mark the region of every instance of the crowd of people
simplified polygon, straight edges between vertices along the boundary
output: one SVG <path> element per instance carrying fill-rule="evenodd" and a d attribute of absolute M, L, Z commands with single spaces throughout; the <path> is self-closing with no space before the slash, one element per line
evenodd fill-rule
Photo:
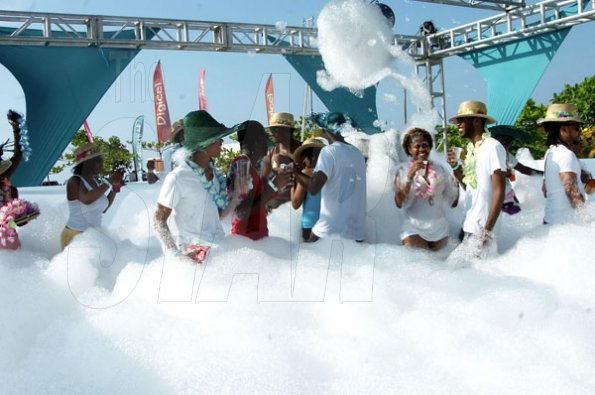
<path fill-rule="evenodd" d="M 295 123 L 292 113 L 273 113 L 267 128 L 255 120 L 247 120 L 229 128 L 216 120 L 207 111 L 199 110 L 190 113 L 172 126 L 171 143 L 164 158 L 166 170 L 156 175 L 153 162 L 148 164 L 148 183 L 159 183 L 160 192 L 154 217 L 155 232 L 168 255 L 185 257 L 200 262 L 205 261 L 210 247 L 226 237 L 221 220 L 231 215 L 231 233 L 256 240 L 269 236 L 267 214 L 290 201 L 293 209 L 302 209 L 302 241 L 309 243 L 332 236 L 362 242 L 366 240 L 366 159 L 360 150 L 347 142 L 341 133 L 352 121 L 342 113 L 334 112 L 314 117 L 318 129 L 302 143 L 294 137 Z M 459 240 L 487 249 L 493 246 L 495 228 L 501 213 L 514 214 L 521 209 L 510 182 L 515 170 L 525 174 L 543 174 L 543 193 L 546 199 L 544 224 L 555 224 L 573 221 L 577 214 L 587 218 L 585 195 L 593 190 L 593 178 L 581 166 L 576 154 L 583 122 L 572 104 L 554 104 L 549 106 L 545 117 L 537 121 L 547 134 L 548 151 L 545 156 L 544 172 L 522 165 L 508 151 L 511 141 L 520 138 L 516 129 L 504 126 L 486 127 L 496 122 L 482 102 L 467 101 L 460 104 L 456 115 L 449 120 L 469 143 L 465 150 L 448 149 L 446 163 L 434 160 L 431 154 L 434 144 L 431 133 L 421 128 L 412 128 L 403 135 L 401 145 L 408 159 L 394 169 L 394 204 L 403 214 L 401 241 L 405 247 L 439 250 L 447 244 L 450 228 L 447 212 L 462 202 L 465 208 Z M 89 228 L 101 226 L 101 217 L 113 203 L 122 181 L 122 172 L 115 171 L 107 178 L 103 178 L 103 155 L 95 144 L 89 143 L 77 148 L 74 153 L 75 165 L 66 189 L 69 216 L 60 237 L 63 250 L 79 234 Z M 221 154 L 223 138 L 233 134 L 237 136 L 241 151 L 231 162 L 226 174 L 214 164 Z M 21 158 L 16 148 L 12 159 L 0 162 L 0 176 L 3 180 L 3 205 L 16 196 L 8 181 Z M 18 127 L 11 123 L 15 129 L 15 143 L 18 138 Z M 274 144 L 269 148 L 269 136 Z"/>

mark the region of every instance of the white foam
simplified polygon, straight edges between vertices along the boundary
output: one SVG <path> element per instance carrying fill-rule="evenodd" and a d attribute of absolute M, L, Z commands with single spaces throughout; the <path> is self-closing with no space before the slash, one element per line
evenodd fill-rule
<path fill-rule="evenodd" d="M 411 101 L 418 109 L 404 129 L 415 126 L 432 131 L 438 122 L 437 112 L 432 107 L 431 98 L 426 86 L 415 73 L 414 60 L 398 46 L 393 44 L 393 34 L 378 6 L 359 0 L 333 0 L 324 7 L 317 20 L 319 49 L 326 69 L 317 72 L 317 82 L 324 89 L 329 91 L 343 86 L 358 96 L 365 89 L 386 79 L 407 90 Z M 407 69 L 411 69 L 411 73 L 404 73 Z"/>
<path fill-rule="evenodd" d="M 543 204 L 539 191 L 540 177 L 518 176 L 518 196 L 536 196 L 515 216 L 501 215 L 499 255 L 463 269 L 450 269 L 443 261 L 456 244 L 453 240 L 446 250 L 435 254 L 405 249 L 398 244 L 401 214 L 393 204 L 391 168 L 399 142 L 395 131 L 370 137 L 368 169 L 368 236 L 379 244 L 324 239 L 311 245 L 299 244 L 300 213 L 286 205 L 269 215 L 271 238 L 256 242 L 230 235 L 210 256 L 207 265 L 193 266 L 163 256 L 149 221 L 158 192 L 158 185 L 135 184 L 125 187 L 106 216 L 103 231 L 89 231 L 73 241 L 71 253 L 58 253 L 59 233 L 65 222 L 64 187 L 22 188 L 23 197 L 40 203 L 43 215 L 19 231 L 24 249 L 16 252 L 0 250 L 0 289 L 4 290 L 0 304 L 0 393 L 79 393 L 92 391 L 104 393 L 303 392 L 560 393 L 592 393 L 595 388 L 594 332 L 595 262 L 592 252 L 593 225 L 542 226 Z M 459 231 L 461 209 L 452 211 L 452 237 Z"/>

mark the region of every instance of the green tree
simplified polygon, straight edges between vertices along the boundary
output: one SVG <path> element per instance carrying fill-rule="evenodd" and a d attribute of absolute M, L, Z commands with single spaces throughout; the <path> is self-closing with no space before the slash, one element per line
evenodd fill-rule
<path fill-rule="evenodd" d="M 571 85 L 566 84 L 563 89 L 559 94 L 555 94 L 551 102 L 554 103 L 574 103 L 584 122 L 584 127 L 595 126 L 595 76 L 587 77 L 579 84 Z"/>
<path fill-rule="evenodd" d="M 459 133 L 457 126 L 450 124 L 446 126 L 447 141 L 447 145 L 449 148 L 454 147 L 459 147 L 464 148 L 468 145 L 469 140 L 462 138 Z M 437 131 L 434 136 L 435 141 L 436 151 L 444 152 L 443 139 L 444 141 L 444 135 L 442 126 L 437 126 L 436 129 Z"/>
<path fill-rule="evenodd" d="M 579 157 L 595 157 L 595 76 L 591 77 L 587 77 L 580 83 L 573 85 L 566 84 L 561 92 L 553 96 L 552 103 L 574 103 L 584 123 L 581 135 L 581 141 L 583 150 Z"/>
<path fill-rule="evenodd" d="M 547 106 L 540 104 L 536 104 L 533 99 L 529 99 L 520 114 L 515 124 L 515 126 L 527 133 L 529 137 L 528 141 L 512 141 L 510 148 L 511 152 L 516 153 L 517 148 L 524 147 L 528 148 L 535 159 L 542 159 L 547 149 L 545 144 L 546 136 L 541 127 L 537 124 L 537 120 L 545 116 L 547 108 Z"/>
<path fill-rule="evenodd" d="M 110 136 L 107 141 L 97 135 L 94 139 L 94 143 L 99 146 L 100 150 L 104 153 L 103 174 L 109 174 L 119 167 L 123 166 L 128 169 L 134 156 L 120 140 L 117 136 Z M 82 145 L 88 143 L 85 130 L 79 130 L 72 139 L 70 144 L 73 148 L 71 152 L 68 152 L 61 156 L 60 161 L 64 162 L 64 164 L 55 166 L 54 168 L 59 171 L 60 167 L 69 166 L 73 166 L 76 162 L 72 151 Z"/>

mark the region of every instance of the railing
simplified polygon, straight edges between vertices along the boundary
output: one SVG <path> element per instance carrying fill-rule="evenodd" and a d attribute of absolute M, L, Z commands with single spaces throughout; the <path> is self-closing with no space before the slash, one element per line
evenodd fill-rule
<path fill-rule="evenodd" d="M 587 2 L 580 0 L 568 0 L 562 1 L 548 0 L 522 8 L 515 9 L 498 15 L 424 37 L 423 50 L 427 56 L 441 58 L 463 53 L 482 48 L 514 41 L 519 39 L 557 30 L 595 20 L 595 7 L 593 1 Z M 589 38 L 586 42 L 591 42 Z M 584 6 L 589 3 L 588 7 Z"/>
<path fill-rule="evenodd" d="M 100 16 L 0 11 L 0 22 L 2 26 L 15 28 L 11 35 L 0 35 L 0 45 L 48 45 L 71 46 L 97 46 L 119 48 L 135 48 L 241 52 L 317 54 L 316 37 L 317 29 L 301 27 L 277 27 L 273 25 L 266 25 L 145 18 Z M 26 30 L 35 30 L 39 35 L 32 35 Z"/>

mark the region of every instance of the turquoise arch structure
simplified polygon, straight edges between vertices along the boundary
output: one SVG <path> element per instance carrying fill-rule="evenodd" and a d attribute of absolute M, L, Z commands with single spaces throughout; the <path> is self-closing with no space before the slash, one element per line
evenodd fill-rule
<path fill-rule="evenodd" d="M 344 88 L 338 88 L 332 91 L 326 91 L 319 86 L 316 80 L 316 75 L 319 70 L 324 70 L 324 65 L 321 56 L 313 55 L 306 56 L 300 55 L 283 55 L 286 59 L 296 70 L 317 96 L 321 100 L 328 110 L 332 112 L 336 111 L 348 114 L 358 128 L 367 133 L 371 134 L 381 131 L 374 124 L 378 117 L 376 103 L 376 86 L 367 88 L 357 95 Z"/>
<path fill-rule="evenodd" d="M 488 94 L 488 113 L 497 120 L 498 124 L 507 125 L 513 125 L 527 102 L 555 54 L 570 30 L 569 28 L 540 35 L 506 44 L 467 53 L 460 56 L 479 70 L 482 76 L 486 81 Z"/>
<path fill-rule="evenodd" d="M 569 32 L 571 27 L 523 39 L 509 43 L 467 53 L 460 56 L 477 68 L 486 81 L 488 89 L 488 111 L 501 125 L 513 125 L 516 121 L 521 112 L 557 51 Z M 578 11 L 577 7 L 573 6 L 560 13 L 562 17 L 575 15 Z M 588 0 L 583 3 L 584 10 L 591 4 L 592 0 Z"/>
<path fill-rule="evenodd" d="M 138 53 L 139 49 L 108 49 L 95 47 L 17 46 L 0 46 L 0 61 L 14 76 L 20 83 L 26 98 L 26 114 L 31 146 L 33 152 L 29 162 L 22 161 L 11 180 L 15 186 L 29 186 L 40 185 L 82 124 L 105 93 L 123 70 Z M 40 31 L 31 30 L 20 33 L 21 35 L 40 36 Z M 14 29 L 8 28 L 0 28 L 0 35 L 10 35 Z M 133 31 L 121 32 L 120 38 L 131 38 Z M 62 32 L 52 32 L 54 38 L 65 34 Z"/>

